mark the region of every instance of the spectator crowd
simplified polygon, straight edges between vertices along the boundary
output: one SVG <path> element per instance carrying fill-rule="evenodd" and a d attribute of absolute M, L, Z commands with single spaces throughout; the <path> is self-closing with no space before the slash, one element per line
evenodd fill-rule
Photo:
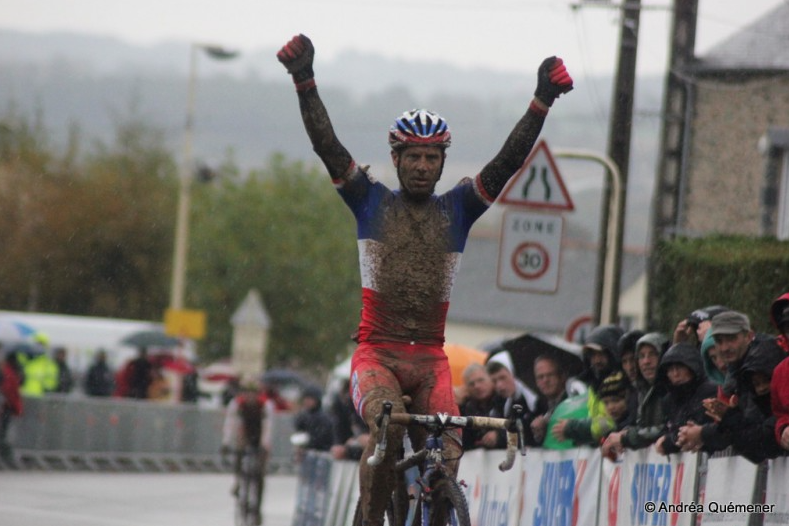
<path fill-rule="evenodd" d="M 614 459 L 627 450 L 654 446 L 659 453 L 730 451 L 755 463 L 789 453 L 789 293 L 782 294 L 768 306 L 774 334 L 755 333 L 748 315 L 720 304 L 699 309 L 677 323 L 672 332 L 625 331 L 613 324 L 594 327 L 582 341 L 583 370 L 570 378 L 554 355 L 540 355 L 531 365 L 536 393 L 515 376 L 512 365 L 492 354 L 486 365 L 472 364 L 463 372 L 463 397 L 458 401 L 461 414 L 506 417 L 516 403 L 523 407 L 526 446 L 558 449 L 583 446 L 600 447 L 605 456 Z M 463 449 L 504 447 L 503 437 L 493 432 L 481 433 L 464 429 Z"/>

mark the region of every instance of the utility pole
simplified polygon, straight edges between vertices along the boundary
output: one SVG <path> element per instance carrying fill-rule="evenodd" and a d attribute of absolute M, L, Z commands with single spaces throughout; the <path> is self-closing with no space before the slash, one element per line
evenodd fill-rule
<path fill-rule="evenodd" d="M 686 152 L 685 147 L 688 136 L 688 112 L 691 107 L 692 85 L 683 78 L 683 74 L 694 57 L 698 7 L 698 0 L 674 0 L 673 16 L 670 36 L 671 40 L 668 72 L 666 76 L 663 106 L 663 120 L 657 173 L 655 181 L 650 254 L 647 271 L 648 293 L 646 312 L 647 326 L 654 326 L 654 316 L 651 299 L 656 297 L 654 276 L 659 242 L 674 236 L 680 223 L 682 188 L 685 172 Z"/>
<path fill-rule="evenodd" d="M 621 182 L 620 191 L 624 193 L 619 200 L 623 212 L 626 208 L 626 202 L 633 114 L 636 65 L 641 7 L 641 0 L 625 0 L 622 6 L 618 63 L 612 103 L 612 109 L 609 132 L 608 155 L 619 169 Z M 600 317 L 617 322 L 621 280 L 622 252 L 624 233 L 624 222 L 625 214 L 621 212 L 617 219 L 617 239 L 613 240 L 615 249 L 615 260 L 613 264 L 612 287 L 609 307 L 611 311 Z M 607 186 L 605 198 L 608 203 L 611 188 Z"/>
<path fill-rule="evenodd" d="M 610 290 L 611 297 L 603 302 L 606 263 L 605 258 L 606 251 L 598 251 L 593 324 L 599 324 L 601 319 L 617 324 L 621 281 L 622 253 L 630 151 L 639 26 L 642 7 L 641 0 L 625 0 L 617 5 L 610 2 L 588 1 L 571 6 L 575 8 L 587 6 L 600 7 L 614 7 L 621 10 L 620 34 L 617 69 L 613 93 L 611 116 L 609 124 L 608 157 L 618 169 L 621 184 L 617 190 L 623 194 L 615 197 L 616 202 L 621 203 L 622 211 L 616 219 L 618 223 L 613 231 L 617 232 L 616 239 L 608 241 L 607 234 L 610 219 L 608 207 L 602 209 L 600 221 L 600 244 L 613 243 L 614 260 L 609 267 L 609 279 L 613 279 Z M 612 188 L 608 181 L 613 178 L 610 173 L 604 185 L 602 203 L 612 202 Z M 599 311 L 604 303 L 609 311 L 604 313 Z"/>

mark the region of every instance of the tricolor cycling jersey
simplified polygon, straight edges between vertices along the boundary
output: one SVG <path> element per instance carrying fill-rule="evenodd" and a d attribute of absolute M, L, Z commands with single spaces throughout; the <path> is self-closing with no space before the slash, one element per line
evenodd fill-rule
<path fill-rule="evenodd" d="M 405 202 L 399 190 L 393 191 L 376 181 L 357 166 L 347 178 L 333 180 L 337 190 L 356 217 L 363 306 L 359 328 L 359 342 L 417 342 L 443 345 L 445 321 L 452 287 L 471 226 L 492 203 L 482 188 L 478 177 L 458 185 L 444 194 L 431 196 L 427 202 L 417 205 Z"/>

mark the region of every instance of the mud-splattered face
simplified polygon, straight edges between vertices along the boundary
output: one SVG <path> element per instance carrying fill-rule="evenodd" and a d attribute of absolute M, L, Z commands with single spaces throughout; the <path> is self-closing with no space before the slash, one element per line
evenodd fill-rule
<path fill-rule="evenodd" d="M 412 146 L 402 150 L 391 152 L 393 162 L 397 170 L 398 178 L 402 192 L 406 195 L 419 200 L 426 199 L 433 194 L 436 185 L 441 175 L 445 155 L 443 150 L 436 146 Z"/>

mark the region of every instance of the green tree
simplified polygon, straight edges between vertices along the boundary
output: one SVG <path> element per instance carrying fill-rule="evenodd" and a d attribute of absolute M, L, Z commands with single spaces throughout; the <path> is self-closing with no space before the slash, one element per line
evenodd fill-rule
<path fill-rule="evenodd" d="M 113 144 L 96 143 L 93 153 L 82 162 L 77 161 L 78 142 L 73 140 L 67 154 L 59 156 L 47 145 L 46 134 L 23 119 L 8 118 L 2 128 L 5 140 L 0 155 L 0 206 L 4 212 L 0 229 L 4 250 L 0 271 L 5 308 L 59 313 L 149 319 L 160 319 L 166 297 L 175 192 L 173 162 L 158 132 L 137 121 L 120 124 Z"/>
<path fill-rule="evenodd" d="M 271 320 L 268 363 L 283 366 L 324 368 L 333 365 L 347 350 L 350 335 L 357 324 L 360 305 L 358 269 L 353 217 L 336 194 L 325 174 L 314 168 L 308 169 L 301 163 L 289 163 L 279 154 L 273 157 L 266 168 L 243 177 L 233 170 L 227 170 L 218 187 L 208 187 L 195 192 L 195 219 L 192 224 L 189 285 L 189 303 L 207 309 L 210 336 L 206 345 L 216 353 L 226 354 L 230 343 L 230 317 L 252 287 L 260 290 Z"/>

